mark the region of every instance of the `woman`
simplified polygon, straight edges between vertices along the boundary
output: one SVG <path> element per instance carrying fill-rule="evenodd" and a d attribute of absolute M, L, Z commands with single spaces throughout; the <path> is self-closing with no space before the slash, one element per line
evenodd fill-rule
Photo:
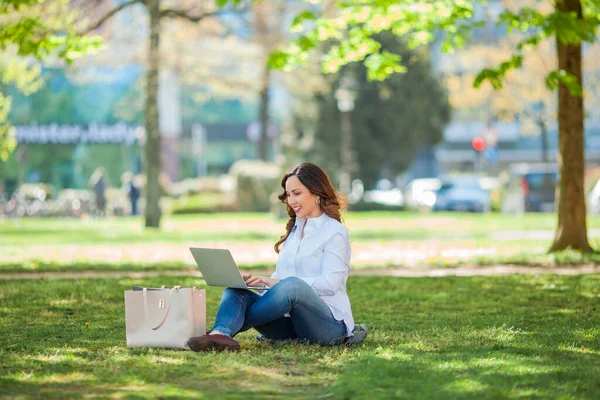
<path fill-rule="evenodd" d="M 275 272 L 269 277 L 246 274 L 242 274 L 249 286 L 265 285 L 267 289 L 257 294 L 249 290 L 228 288 L 224 291 L 213 328 L 208 335 L 192 338 L 187 342 L 192 351 L 223 350 L 239 350 L 239 343 L 233 339 L 236 334 L 254 328 L 268 339 L 295 339 L 324 344 L 339 344 L 352 334 L 354 322 L 346 289 L 351 251 L 347 230 L 341 222 L 340 211 L 343 199 L 338 198 L 329 178 L 322 169 L 312 163 L 305 163 L 297 166 L 283 176 L 281 183 L 284 192 L 278 197 L 286 206 L 290 218 L 286 227 L 286 234 L 273 246 L 279 255 Z"/>

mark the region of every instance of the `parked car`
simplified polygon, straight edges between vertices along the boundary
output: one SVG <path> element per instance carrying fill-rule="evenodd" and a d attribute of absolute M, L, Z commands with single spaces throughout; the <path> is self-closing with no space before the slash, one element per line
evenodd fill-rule
<path fill-rule="evenodd" d="M 437 178 L 425 178 L 421 179 L 412 179 L 404 188 L 404 203 L 406 208 L 414 210 L 425 207 L 426 208 L 431 208 L 435 201 L 435 193 L 441 186 L 441 181 Z"/>
<path fill-rule="evenodd" d="M 594 214 L 600 214 L 600 178 L 588 195 L 587 202 L 588 200 L 587 207 L 589 213 Z"/>
<path fill-rule="evenodd" d="M 433 206 L 433 211 L 459 211 L 482 212 L 487 212 L 491 211 L 491 200 L 489 191 L 482 187 L 481 178 L 477 176 L 453 176 L 442 178 L 440 187 L 435 193 L 435 200 Z"/>
<path fill-rule="evenodd" d="M 531 212 L 553 212 L 555 208 L 555 193 L 558 180 L 557 164 L 545 163 L 530 164 L 524 163 L 511 165 L 509 168 L 509 175 L 508 180 L 505 184 L 505 192 L 503 198 L 501 210 L 508 213 Z"/>
<path fill-rule="evenodd" d="M 392 182 L 386 179 L 382 179 L 378 181 L 373 189 L 365 191 L 361 181 L 354 179 L 352 186 L 352 191 L 348 197 L 349 202 L 352 210 L 357 211 L 393 210 L 402 210 L 404 205 L 403 196 L 401 190 L 393 186 Z"/>
<path fill-rule="evenodd" d="M 388 190 L 377 189 L 373 190 L 364 192 L 363 196 L 363 200 L 366 202 L 381 204 L 381 205 L 395 207 L 401 207 L 404 205 L 403 196 L 402 192 L 396 188 L 392 188 Z"/>

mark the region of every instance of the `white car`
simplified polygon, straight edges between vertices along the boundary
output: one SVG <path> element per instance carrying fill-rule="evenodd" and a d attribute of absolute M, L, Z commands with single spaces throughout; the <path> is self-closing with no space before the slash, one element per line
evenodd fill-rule
<path fill-rule="evenodd" d="M 437 178 L 425 178 L 423 179 L 415 179 L 410 181 L 404 188 L 404 201 L 407 209 L 431 208 L 435 202 L 436 197 L 435 193 L 441 186 L 441 180 Z"/>
<path fill-rule="evenodd" d="M 403 196 L 402 192 L 398 188 L 393 188 L 388 190 L 376 190 L 366 191 L 363 196 L 363 199 L 367 202 L 371 202 L 389 206 L 401 207 L 404 205 Z"/>

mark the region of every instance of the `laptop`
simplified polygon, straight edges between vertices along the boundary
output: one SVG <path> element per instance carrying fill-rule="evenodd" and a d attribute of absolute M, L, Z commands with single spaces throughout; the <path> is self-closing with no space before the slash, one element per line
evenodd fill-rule
<path fill-rule="evenodd" d="M 244 280 L 229 250 L 225 249 L 197 248 L 191 247 L 189 248 L 206 282 L 210 286 L 217 286 L 235 288 L 261 290 L 268 289 L 264 285 L 256 286 L 248 286 Z"/>

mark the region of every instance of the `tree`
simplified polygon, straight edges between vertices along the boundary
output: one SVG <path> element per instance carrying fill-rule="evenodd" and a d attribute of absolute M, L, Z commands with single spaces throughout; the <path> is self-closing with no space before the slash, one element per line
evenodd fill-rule
<path fill-rule="evenodd" d="M 254 35 L 261 46 L 262 53 L 261 72 L 259 94 L 259 120 L 260 126 L 259 155 L 261 160 L 267 161 L 268 137 L 267 133 L 270 121 L 269 113 L 271 80 L 272 71 L 268 64 L 268 56 L 279 46 L 283 39 L 282 25 L 285 15 L 285 0 L 265 0 L 255 6 L 252 14 L 253 20 Z"/>
<path fill-rule="evenodd" d="M 145 103 L 145 129 L 146 133 L 144 154 L 145 158 L 146 191 L 145 226 L 156 228 L 160 227 L 161 211 L 159 203 L 161 193 L 159 178 L 161 167 L 160 159 L 161 141 L 159 126 L 158 99 L 158 79 L 161 67 L 160 51 L 161 31 L 161 22 L 163 18 L 180 18 L 195 23 L 218 16 L 219 12 L 215 7 L 206 8 L 202 6 L 191 6 L 187 8 L 161 8 L 161 0 L 131 0 L 121 4 L 105 13 L 94 23 L 86 28 L 85 32 L 92 31 L 100 27 L 123 9 L 138 4 L 142 4 L 147 8 L 149 17 L 149 37 L 147 59 Z M 217 5 L 224 4 L 223 0 L 217 0 Z"/>
<path fill-rule="evenodd" d="M 100 48 L 102 41 L 98 36 L 78 35 L 74 28 L 76 14 L 70 10 L 68 0 L 3 0 L 0 4 L 0 48 L 2 52 L 0 60 L 0 160 L 5 160 L 15 146 L 14 129 L 7 120 L 11 105 L 11 98 L 7 93 L 7 85 L 14 85 L 16 89 L 25 94 L 33 93 L 44 85 L 40 75 L 41 69 L 39 63 L 44 60 L 53 59 L 63 60 L 69 64 L 75 59 Z M 32 58 L 38 61 L 33 63 Z"/>
<path fill-rule="evenodd" d="M 347 65 L 336 77 L 332 84 L 333 90 L 329 93 L 317 96 L 320 110 L 313 147 L 306 154 L 307 158 L 327 167 L 329 171 L 339 171 L 341 163 L 340 145 L 341 139 L 340 120 L 334 117 L 340 115 L 335 99 L 332 94 L 339 85 L 340 77 L 354 76 L 357 82 L 357 94 L 355 107 L 351 114 L 352 149 L 354 162 L 352 177 L 361 179 L 367 187 L 371 187 L 382 177 L 382 173 L 387 173 L 387 177 L 395 177 L 408 168 L 414 159 L 419 147 L 432 147 L 442 139 L 442 131 L 451 114 L 446 92 L 438 78 L 432 72 L 426 51 L 409 51 L 401 40 L 389 33 L 376 37 L 385 49 L 402 55 L 403 59 L 410 60 L 405 73 L 392 76 L 385 81 L 369 81 L 367 77 L 368 70 L 361 64 Z"/>
<path fill-rule="evenodd" d="M 506 2 L 507 8 L 499 15 L 498 24 L 506 27 L 509 33 L 517 32 L 525 37 L 517 42 L 510 57 L 496 67 L 483 69 L 473 82 L 477 88 L 487 81 L 496 89 L 501 89 L 509 70 L 518 70 L 523 64 L 525 49 L 538 47 L 546 41 L 555 41 L 557 48 L 557 66 L 543 78 L 549 89 L 558 89 L 559 161 L 560 180 L 557 190 L 558 220 L 555 239 L 549 251 L 556 251 L 569 248 L 585 252 L 593 251 L 587 237 L 586 209 L 583 182 L 584 176 L 582 63 L 581 42 L 597 42 L 596 30 L 600 22 L 600 0 L 556 0 L 550 10 L 536 10 L 533 1 L 521 3 Z M 486 22 L 475 13 L 476 2 L 435 0 L 426 2 L 410 1 L 399 3 L 386 0 L 362 0 L 337 3 L 339 11 L 335 17 L 318 19 L 284 52 L 274 52 L 270 64 L 279 68 L 302 61 L 308 51 L 320 42 L 335 38 L 344 38 L 339 45 L 333 47 L 324 59 L 323 67 L 326 72 L 337 72 L 342 65 L 362 60 L 368 68 L 371 79 L 386 79 L 390 74 L 401 71 L 402 57 L 383 49 L 373 36 L 383 31 L 390 31 L 399 36 L 407 38 L 409 45 L 414 48 L 431 43 L 439 32 L 444 32 L 442 49 L 449 51 L 466 43 L 471 32 Z"/>

